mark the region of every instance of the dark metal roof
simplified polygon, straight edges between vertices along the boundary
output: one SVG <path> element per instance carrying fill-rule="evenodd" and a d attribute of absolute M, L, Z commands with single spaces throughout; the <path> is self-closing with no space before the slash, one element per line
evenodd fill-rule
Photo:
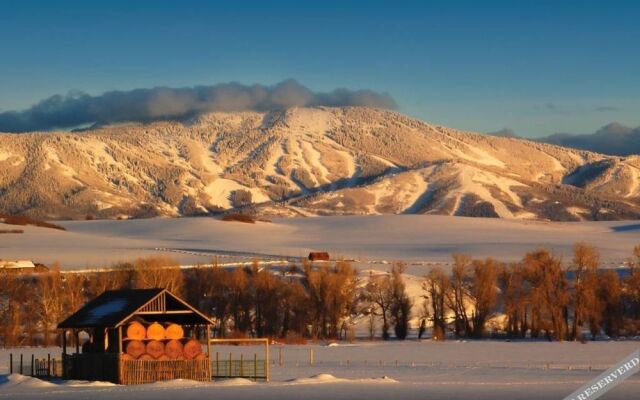
<path fill-rule="evenodd" d="M 152 289 L 139 289 L 106 291 L 85 305 L 58 325 L 58 328 L 83 328 L 106 327 L 116 327 L 127 322 L 131 318 L 135 316 L 136 312 L 156 298 L 164 292 L 167 296 L 167 303 L 190 313 L 177 315 L 161 314 L 145 317 L 155 321 L 168 321 L 185 324 L 212 324 L 212 321 L 190 305 L 164 289 L 156 288 Z"/>

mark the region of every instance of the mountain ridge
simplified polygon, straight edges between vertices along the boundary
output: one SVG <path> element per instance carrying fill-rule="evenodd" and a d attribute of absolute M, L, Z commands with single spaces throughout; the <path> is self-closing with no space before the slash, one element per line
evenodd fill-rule
<path fill-rule="evenodd" d="M 0 134 L 0 212 L 52 219 L 115 218 L 198 215 L 237 209 L 261 214 L 287 216 L 314 215 L 427 213 L 453 215 L 549 220 L 634 219 L 640 216 L 640 159 L 636 157 L 614 157 L 516 138 L 495 137 L 429 124 L 392 111 L 359 107 L 330 108 L 318 107 L 265 112 L 209 113 L 186 121 L 106 126 L 81 132 Z"/>

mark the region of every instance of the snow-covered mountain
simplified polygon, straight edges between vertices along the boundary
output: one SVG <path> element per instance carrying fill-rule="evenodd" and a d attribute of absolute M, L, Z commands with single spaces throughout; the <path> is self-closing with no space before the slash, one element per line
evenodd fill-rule
<path fill-rule="evenodd" d="M 18 213 L 47 218 L 83 218 L 87 215 L 106 218 L 161 215 L 174 216 L 250 207 L 262 215 L 307 215 L 425 213 L 508 218 L 566 220 L 637 218 L 640 214 L 640 157 L 620 158 L 514 138 L 496 137 L 431 125 L 394 112 L 358 107 L 350 108 L 297 108 L 267 113 L 250 112 L 206 114 L 188 122 L 165 122 L 108 126 L 75 133 L 0 134 L 0 213 Z"/>

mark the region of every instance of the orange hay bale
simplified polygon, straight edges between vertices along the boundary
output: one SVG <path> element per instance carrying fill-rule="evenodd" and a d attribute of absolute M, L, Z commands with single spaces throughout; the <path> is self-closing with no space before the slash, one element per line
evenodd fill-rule
<path fill-rule="evenodd" d="M 170 324 L 165 330 L 165 335 L 167 339 L 182 339 L 184 336 L 184 332 L 183 328 L 179 325 L 175 324 Z"/>
<path fill-rule="evenodd" d="M 199 354 L 194 357 L 195 360 L 205 360 L 207 358 L 206 354 L 202 353 Z"/>
<path fill-rule="evenodd" d="M 145 346 L 143 342 L 138 340 L 132 340 L 127 343 L 126 348 L 126 353 L 132 357 L 134 358 L 138 358 L 140 356 L 145 353 Z"/>
<path fill-rule="evenodd" d="M 146 333 L 146 337 L 149 339 L 156 340 L 163 340 L 165 337 L 165 331 L 164 327 L 160 324 L 156 322 L 153 323 L 147 327 Z"/>
<path fill-rule="evenodd" d="M 149 341 L 146 345 L 146 353 L 150 355 L 155 358 L 159 358 L 161 356 L 165 353 L 165 347 L 164 343 L 156 340 L 151 340 L 153 341 Z"/>
<path fill-rule="evenodd" d="M 190 339 L 184 344 L 183 353 L 185 359 L 191 359 L 195 358 L 198 354 L 202 353 L 202 348 L 200 344 L 197 340 L 193 339 Z"/>
<path fill-rule="evenodd" d="M 177 340 L 171 340 L 166 343 L 165 348 L 165 354 L 172 359 L 177 359 L 182 356 L 183 350 L 183 346 L 181 342 Z"/>
<path fill-rule="evenodd" d="M 172 359 L 166 354 L 162 354 L 161 356 L 157 358 L 157 360 L 162 361 L 166 361 Z"/>
<path fill-rule="evenodd" d="M 133 358 L 131 355 L 124 353 L 120 355 L 120 359 L 123 360 L 134 360 L 134 356 Z"/>
<path fill-rule="evenodd" d="M 142 354 L 139 358 L 138 356 L 138 360 L 154 360 L 154 356 L 153 358 L 151 355 L 144 353 L 146 354 Z"/>
<path fill-rule="evenodd" d="M 146 332 L 146 331 L 144 327 L 141 323 L 137 322 L 133 322 L 128 325 L 126 333 L 126 337 L 129 339 L 137 340 L 141 340 L 145 338 Z"/>

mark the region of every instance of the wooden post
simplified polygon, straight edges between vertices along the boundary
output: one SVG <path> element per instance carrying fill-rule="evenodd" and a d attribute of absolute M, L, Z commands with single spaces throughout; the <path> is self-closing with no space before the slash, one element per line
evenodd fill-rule
<path fill-rule="evenodd" d="M 122 373 L 123 375 L 122 366 L 122 360 L 121 356 L 123 353 L 123 343 L 122 330 L 122 326 L 118 326 L 118 353 L 117 358 L 118 356 L 117 365 L 117 377 L 118 382 L 116 382 L 122 384 Z M 107 331 L 105 336 L 108 337 L 108 331 Z"/>
<path fill-rule="evenodd" d="M 309 348 L 309 365 L 313 366 L 314 362 L 314 353 L 312 348 Z"/>
<path fill-rule="evenodd" d="M 220 353 L 216 352 L 216 376 L 219 376 L 220 372 L 219 374 L 219 354 Z"/>
<path fill-rule="evenodd" d="M 50 377 L 51 377 L 51 357 L 50 353 L 48 353 L 47 358 L 47 376 Z"/>
<path fill-rule="evenodd" d="M 62 374 L 64 379 L 66 379 L 67 378 L 66 373 L 67 369 L 66 364 L 68 362 L 67 357 L 67 330 L 63 328 L 62 333 L 62 344 L 63 348 L 62 359 Z"/>
<path fill-rule="evenodd" d="M 20 357 L 19 372 L 22 376 L 23 372 L 23 355 L 21 352 Z"/>
<path fill-rule="evenodd" d="M 279 366 L 282 366 L 283 364 L 283 349 L 281 346 L 279 349 L 279 353 L 278 362 Z"/>
<path fill-rule="evenodd" d="M 9 355 L 9 368 L 10 374 L 13 374 L 13 355 L 11 352 Z"/>
<path fill-rule="evenodd" d="M 254 381 L 257 381 L 257 353 L 254 353 Z"/>
<path fill-rule="evenodd" d="M 74 337 L 76 350 L 76 354 L 79 354 L 80 352 L 79 338 L 79 334 L 78 330 L 74 330 Z"/>
<path fill-rule="evenodd" d="M 240 377 L 243 377 L 244 373 L 244 356 L 241 352 L 240 359 Z"/>
<path fill-rule="evenodd" d="M 230 351 L 229 355 L 228 372 L 228 378 L 231 378 L 232 364 L 232 354 Z"/>
<path fill-rule="evenodd" d="M 32 354 L 31 359 L 31 376 L 34 376 L 34 363 L 35 357 L 34 359 L 34 354 Z"/>
<path fill-rule="evenodd" d="M 210 325 L 207 324 L 206 329 L 207 350 L 207 355 L 209 374 L 209 376 L 210 380 L 212 376 L 211 349 L 211 344 L 210 339 L 211 341 L 210 332 Z"/>
<path fill-rule="evenodd" d="M 267 383 L 270 379 L 269 364 L 270 357 L 269 352 L 269 339 L 265 339 L 265 374 L 266 378 L 265 379 Z"/>

